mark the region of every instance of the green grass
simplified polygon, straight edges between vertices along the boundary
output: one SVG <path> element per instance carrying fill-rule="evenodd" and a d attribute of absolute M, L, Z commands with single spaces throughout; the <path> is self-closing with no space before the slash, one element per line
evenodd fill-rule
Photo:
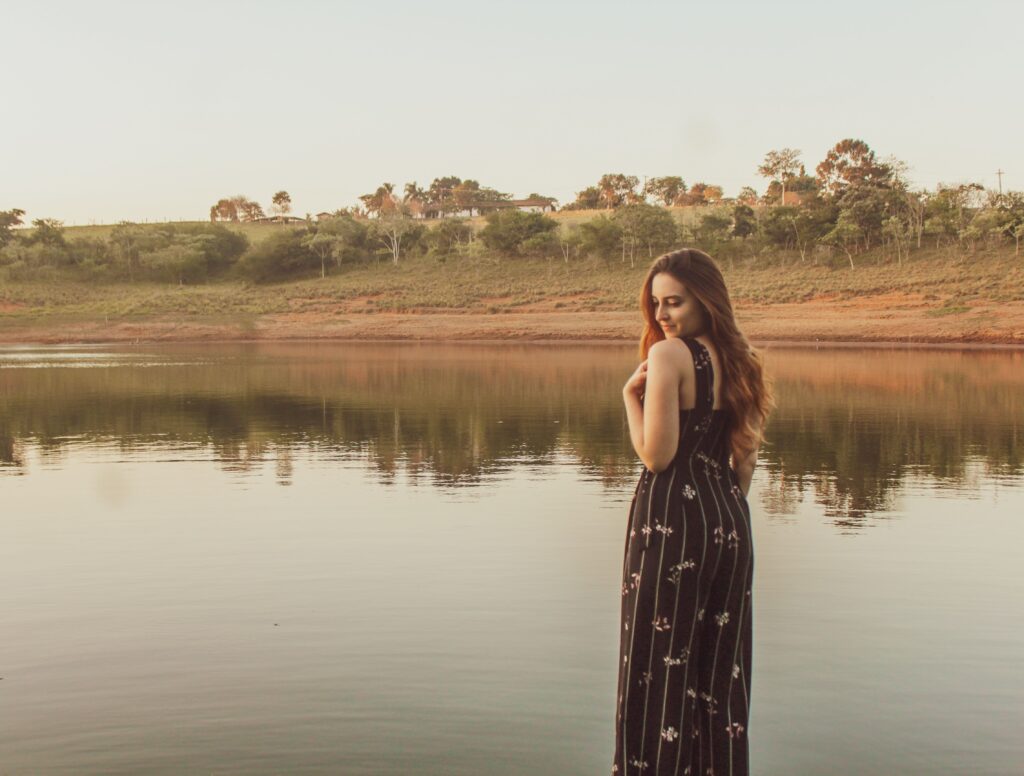
<path fill-rule="evenodd" d="M 225 319 L 295 311 L 334 311 L 343 302 L 350 312 L 397 311 L 512 311 L 538 302 L 563 312 L 598 310 L 634 311 L 648 260 L 646 254 L 632 267 L 619 261 L 536 259 L 455 258 L 441 263 L 430 257 L 411 258 L 396 266 L 389 263 L 344 266 L 324 279 L 314 277 L 266 285 L 230 280 L 183 286 L 142 283 L 101 284 L 67 281 L 43 282 L 0 282 L 0 326 L 29 320 L 130 319 L 151 316 L 183 316 L 193 319 Z M 799 303 L 818 297 L 845 299 L 889 293 L 918 295 L 931 309 L 929 315 L 941 316 L 969 311 L 972 300 L 1001 302 L 1024 299 L 1024 262 L 1008 248 L 968 257 L 951 257 L 947 253 L 922 249 L 900 267 L 880 253 L 858 256 L 858 267 L 816 265 L 793 257 L 742 257 L 723 262 L 723 270 L 736 306 L 752 303 Z"/>
<path fill-rule="evenodd" d="M 965 305 L 954 305 L 956 304 L 935 309 L 929 310 L 924 314 L 930 317 L 941 317 L 956 314 L 962 314 L 968 312 L 970 312 L 971 308 Z"/>

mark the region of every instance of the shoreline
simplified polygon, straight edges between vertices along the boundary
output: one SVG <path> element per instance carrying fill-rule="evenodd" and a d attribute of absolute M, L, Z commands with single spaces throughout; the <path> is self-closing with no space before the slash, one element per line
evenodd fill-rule
<path fill-rule="evenodd" d="M 354 313 L 347 310 L 320 311 L 239 317 L 165 316 L 113 321 L 59 318 L 27 320 L 0 316 L 0 346 L 239 343 L 314 342 L 380 342 L 384 341 L 466 343 L 482 345 L 503 343 L 636 345 L 641 327 L 637 312 L 554 312 L 547 310 L 493 313 L 474 312 Z M 1014 302 L 959 315 L 929 316 L 925 310 L 887 305 L 885 311 L 862 302 L 852 305 L 809 302 L 793 304 L 753 305 L 737 309 L 739 324 L 750 341 L 758 347 L 916 349 L 981 349 L 1024 350 L 1024 303 Z"/>

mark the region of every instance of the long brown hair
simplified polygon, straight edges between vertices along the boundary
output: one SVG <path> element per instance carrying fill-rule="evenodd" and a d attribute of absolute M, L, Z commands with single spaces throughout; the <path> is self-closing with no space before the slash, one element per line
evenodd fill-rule
<path fill-rule="evenodd" d="M 738 462 L 758 446 L 763 438 L 764 425 L 774 404 L 770 386 L 765 377 L 762 357 L 748 342 L 736 323 L 728 291 L 721 271 L 709 255 L 697 249 L 683 249 L 659 256 L 652 264 L 643 283 L 639 301 L 645 324 L 639 347 L 640 359 L 646 359 L 651 345 L 666 338 L 655 316 L 655 309 L 651 302 L 653 278 L 660 273 L 668 273 L 682 283 L 701 305 L 706 323 L 705 333 L 716 347 L 722 371 L 721 402 L 729 424 L 730 446 L 734 462 Z"/>

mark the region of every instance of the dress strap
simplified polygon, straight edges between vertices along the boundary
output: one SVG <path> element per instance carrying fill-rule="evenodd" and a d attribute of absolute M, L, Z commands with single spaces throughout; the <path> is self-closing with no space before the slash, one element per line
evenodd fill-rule
<path fill-rule="evenodd" d="M 710 355 L 706 347 L 696 339 L 688 337 L 682 337 L 684 342 L 690 350 L 693 357 L 696 379 L 696 395 L 695 408 L 699 408 L 709 412 L 713 411 L 714 401 L 714 372 Z"/>

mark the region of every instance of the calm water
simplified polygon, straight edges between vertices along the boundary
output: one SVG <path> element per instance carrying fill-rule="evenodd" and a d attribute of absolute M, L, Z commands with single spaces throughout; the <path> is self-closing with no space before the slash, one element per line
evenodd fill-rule
<path fill-rule="evenodd" d="M 640 465 L 632 453 L 619 396 L 634 361 L 629 347 L 566 345 L 443 345 L 391 344 L 0 349 L 0 774 L 606 774 L 612 757 L 620 579 L 626 513 Z M 780 403 L 751 493 L 757 551 L 751 750 L 755 774 L 1018 774 L 1024 771 L 1024 569 L 1024 353 L 769 349 Z"/>

